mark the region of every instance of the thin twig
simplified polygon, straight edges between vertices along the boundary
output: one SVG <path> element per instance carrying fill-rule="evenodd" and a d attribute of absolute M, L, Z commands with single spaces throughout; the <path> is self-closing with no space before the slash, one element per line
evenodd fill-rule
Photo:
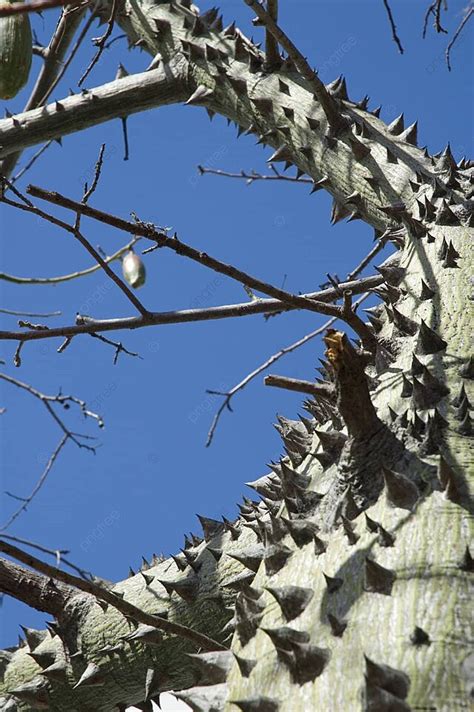
<path fill-rule="evenodd" d="M 0 373 L 0 379 L 1 379 L 27 392 L 36 398 L 44 405 L 48 412 L 63 432 L 67 439 L 71 439 L 79 448 L 83 448 L 95 453 L 96 448 L 81 442 L 77 438 L 87 439 L 91 439 L 89 435 L 79 434 L 69 430 L 62 419 L 57 414 L 54 409 L 52 404 L 57 404 L 62 405 L 65 409 L 69 408 L 71 404 L 77 405 L 80 409 L 84 417 L 93 419 L 97 421 L 99 427 L 103 427 L 104 423 L 102 417 L 88 409 L 86 402 L 74 396 L 59 393 L 55 396 L 45 394 L 39 391 L 29 384 L 20 381 L 4 373 Z"/>
<path fill-rule="evenodd" d="M 249 185 L 255 181 L 284 181 L 303 184 L 313 184 L 314 180 L 307 178 L 301 178 L 283 175 L 279 173 L 273 165 L 271 167 L 274 172 L 274 175 L 260 174 L 253 171 L 250 174 L 242 170 L 240 173 L 235 173 L 229 172 L 219 169 L 215 169 L 204 167 L 198 164 L 198 170 L 201 175 L 209 174 L 236 179 L 245 179 Z"/>
<path fill-rule="evenodd" d="M 441 7 L 443 0 L 435 0 L 428 8 L 425 14 L 424 21 L 422 38 L 425 39 L 426 36 L 428 20 L 430 15 L 433 14 L 435 18 L 434 25 L 435 29 L 438 34 L 441 33 L 447 34 L 447 30 L 444 29 L 441 24 Z"/>
<path fill-rule="evenodd" d="M 80 88 L 103 53 L 105 45 L 113 30 L 119 5 L 118 0 L 112 0 L 112 7 L 104 34 L 99 38 L 94 41 L 98 49 L 92 60 L 79 80 L 78 85 Z"/>
<path fill-rule="evenodd" d="M 471 6 L 468 10 L 465 16 L 459 25 L 455 32 L 453 37 L 449 43 L 445 53 L 448 70 L 451 71 L 450 54 L 451 50 L 456 42 L 464 27 L 467 23 L 470 18 L 474 13 L 474 6 Z"/>
<path fill-rule="evenodd" d="M 62 64 L 61 68 L 54 80 L 50 84 L 46 92 L 41 98 L 40 105 L 44 104 L 61 80 L 75 56 L 90 28 L 96 18 L 95 9 L 95 5 L 91 10 L 91 12 L 76 40 L 66 60 Z M 64 12 L 70 13 L 71 9 L 67 8 Z M 48 58 L 50 51 L 48 47 Z"/>
<path fill-rule="evenodd" d="M 94 169 L 93 179 L 89 188 L 86 181 L 83 196 L 81 200 L 81 204 L 87 204 L 89 199 L 95 191 L 98 185 L 100 178 L 102 168 L 105 149 L 106 144 L 102 144 L 100 148 L 98 157 Z M 81 213 L 77 212 L 74 226 L 76 231 L 80 229 Z"/>
<path fill-rule="evenodd" d="M 60 311 L 51 312 L 47 313 L 43 313 L 27 312 L 11 310 L 0 308 L 0 313 L 2 313 L 15 316 L 36 317 L 46 318 L 59 316 L 63 313 Z"/>
<path fill-rule="evenodd" d="M 128 355 L 142 359 L 140 355 L 125 348 L 121 342 L 116 342 L 107 338 L 100 334 L 91 333 L 90 336 L 98 339 L 104 343 L 111 345 L 115 348 L 115 352 L 113 362 L 114 365 L 116 365 L 119 356 L 121 352 L 122 352 Z"/>
<path fill-rule="evenodd" d="M 191 641 L 198 647 L 207 651 L 216 650 L 228 650 L 225 646 L 199 632 L 180 624 L 168 620 L 159 616 L 147 613 L 104 586 L 94 582 L 88 581 L 51 566 L 15 546 L 0 540 L 0 551 L 54 580 L 58 580 L 94 596 L 97 600 L 106 602 L 114 607 L 124 615 L 146 625 L 150 625 L 156 628 Z"/>
<path fill-rule="evenodd" d="M 3 196 L 1 199 L 8 204 L 18 207 L 28 212 L 31 212 L 54 224 L 72 234 L 96 261 L 110 278 L 126 296 L 144 318 L 148 315 L 148 311 L 121 278 L 110 268 L 105 260 L 78 229 L 78 219 L 76 219 L 76 224 L 72 226 L 64 222 L 57 219 L 53 216 L 40 210 L 35 206 L 12 185 L 4 176 L 3 181 L 9 186 L 11 190 L 25 202 L 23 206 L 8 199 Z M 84 203 L 80 203 L 74 202 L 76 215 L 88 214 L 85 210 L 89 207 Z"/>
<path fill-rule="evenodd" d="M 211 445 L 215 432 L 221 416 L 223 412 L 226 408 L 232 412 L 230 404 L 232 397 L 238 392 L 244 389 L 247 384 L 268 368 L 275 362 L 287 354 L 295 350 L 322 333 L 336 321 L 335 316 L 327 321 L 320 327 L 306 335 L 290 345 L 281 349 L 275 353 L 263 363 L 255 369 L 226 393 L 221 393 L 208 389 L 206 393 L 225 396 L 224 400 L 215 414 L 208 433 L 206 443 L 206 448 Z"/>
<path fill-rule="evenodd" d="M 4 533 L 2 530 L 0 536 L 5 539 L 19 543 L 55 557 L 58 565 L 63 563 L 76 572 L 84 579 L 93 580 L 94 578 L 91 572 L 87 571 L 76 565 L 66 558 L 64 555 L 70 552 L 67 550 L 56 549 L 51 549 L 35 542 L 16 536 Z"/>
<path fill-rule="evenodd" d="M 21 277 L 0 272 L 0 280 L 4 280 L 10 282 L 18 284 L 51 284 L 64 282 L 89 275 L 101 269 L 101 265 L 95 263 L 93 266 L 80 271 L 54 277 Z M 109 263 L 118 259 L 132 248 L 141 238 L 135 237 L 116 252 L 111 255 L 104 258 L 104 262 Z"/>
<path fill-rule="evenodd" d="M 20 179 L 34 164 L 49 147 L 53 142 L 52 138 L 45 143 L 29 160 L 21 170 L 11 179 L 11 183 L 14 183 Z"/>
<path fill-rule="evenodd" d="M 60 452 L 68 440 L 70 435 L 64 433 L 59 443 L 51 455 L 41 475 L 30 494 L 23 501 L 22 505 L 14 512 L 0 529 L 1 533 L 5 530 L 19 517 L 21 513 L 25 511 L 46 480 Z"/>
<path fill-rule="evenodd" d="M 382 0 L 387 13 L 391 29 L 392 34 L 392 38 L 396 44 L 399 50 L 400 54 L 404 54 L 404 49 L 398 36 L 396 27 L 394 19 L 388 0 Z"/>
<path fill-rule="evenodd" d="M 221 416 L 226 409 L 232 411 L 231 404 L 231 400 L 239 391 L 243 390 L 248 383 L 278 360 L 287 354 L 295 350 L 322 333 L 332 326 L 336 320 L 336 317 L 332 317 L 321 326 L 288 346 L 281 349 L 270 357 L 247 375 L 238 383 L 226 393 L 219 393 L 209 390 L 206 392 L 224 396 L 224 399 L 214 416 L 207 437 L 206 448 L 211 444 Z M 374 258 L 385 246 L 387 242 L 393 237 L 392 233 L 389 229 L 380 237 L 374 246 L 355 268 L 348 274 L 347 279 L 352 280 L 365 269 Z M 355 310 L 370 294 L 366 293 L 353 305 Z M 336 294 L 340 294 L 342 285 L 337 285 Z"/>

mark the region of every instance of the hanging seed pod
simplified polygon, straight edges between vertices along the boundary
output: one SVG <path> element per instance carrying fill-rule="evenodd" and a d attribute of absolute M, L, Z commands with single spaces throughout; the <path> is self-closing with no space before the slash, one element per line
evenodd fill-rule
<path fill-rule="evenodd" d="M 131 287 L 138 288 L 144 284 L 146 279 L 146 272 L 144 264 L 140 257 L 131 250 L 130 249 L 123 258 L 122 263 L 122 269 L 124 278 Z"/>
<path fill-rule="evenodd" d="M 32 60 L 32 37 L 29 13 L 19 13 L 0 18 L 0 99 L 12 99 L 26 83 L 28 79 Z"/>

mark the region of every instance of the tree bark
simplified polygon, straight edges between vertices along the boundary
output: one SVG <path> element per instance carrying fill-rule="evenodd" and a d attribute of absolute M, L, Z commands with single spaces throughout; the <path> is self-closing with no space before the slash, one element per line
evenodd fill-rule
<path fill-rule="evenodd" d="M 472 560 L 467 552 L 472 525 L 473 440 L 470 407 L 473 398 L 472 325 L 472 208 L 469 163 L 456 164 L 448 148 L 436 158 L 416 146 L 416 125 L 405 130 L 400 120 L 388 126 L 361 103 L 350 102 L 342 79 L 327 87 L 345 122 L 334 132 L 308 82 L 287 61 L 267 72 L 262 53 L 234 27 L 223 30 L 213 12 L 200 16 L 188 2 L 148 4 L 133 0 L 122 7 L 119 19 L 131 40 L 162 60 L 149 75 L 167 77 L 171 66 L 180 68 L 178 81 L 166 84 L 159 102 L 185 100 L 226 116 L 276 149 L 271 160 L 293 163 L 334 196 L 333 223 L 345 217 L 363 219 L 378 231 L 393 230 L 403 237 L 394 259 L 383 268 L 382 304 L 371 316 L 371 329 L 378 343 L 372 354 L 353 346 L 341 331 L 327 334 L 327 373 L 336 393 L 336 405 L 312 403 L 313 421 L 279 421 L 286 454 L 271 474 L 252 484 L 264 500 L 258 507 L 245 501 L 236 525 L 204 521 L 205 540 L 188 547 L 182 555 L 158 564 L 141 573 L 113 587 L 142 610 L 163 613 L 222 642 L 233 629 L 229 656 L 224 652 L 189 659 L 190 643 L 167 635 L 153 645 L 133 635 L 133 624 L 112 607 L 104 611 L 90 595 L 72 594 L 58 620 L 57 633 L 8 653 L 0 686 L 5 709 L 120 710 L 130 703 L 144 703 L 165 689 L 185 688 L 180 695 L 198 712 L 241 709 L 245 712 L 290 712 L 312 710 L 362 710 L 382 712 L 427 708 L 444 712 L 468 709 L 474 688 L 472 676 Z M 0 144 L 5 154 L 47 137 L 61 125 L 73 132 L 116 115 L 113 84 L 96 91 L 98 112 L 73 113 L 70 102 L 84 102 L 79 96 L 62 102 L 68 121 L 56 127 L 53 108 L 48 108 L 43 122 L 33 111 L 17 116 L 21 129 L 9 119 L 0 122 Z M 145 109 L 140 76 L 127 78 L 136 93 L 129 110 Z M 62 678 L 47 673 L 30 652 L 61 663 Z"/>

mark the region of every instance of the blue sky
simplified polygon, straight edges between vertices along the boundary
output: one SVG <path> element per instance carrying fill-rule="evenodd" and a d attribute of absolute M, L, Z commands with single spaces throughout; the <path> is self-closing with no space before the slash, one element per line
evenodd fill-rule
<path fill-rule="evenodd" d="M 104 430 L 84 422 L 72 409 L 62 414 L 71 427 L 99 437 L 96 456 L 68 444 L 36 499 L 8 532 L 54 549 L 68 549 L 73 562 L 107 579 L 119 580 L 153 553 L 174 554 L 183 544 L 184 532 L 199 532 L 196 512 L 215 518 L 236 516 L 236 501 L 251 493 L 243 484 L 266 473 L 265 463 L 280 456 L 282 446 L 272 423 L 277 412 L 295 419 L 302 412 L 300 395 L 264 387 L 260 376 L 233 400 L 234 413 L 225 412 L 211 448 L 205 448 L 206 435 L 219 400 L 206 394 L 206 389 L 227 390 L 273 353 L 323 324 L 323 318 L 309 312 L 288 314 L 265 321 L 259 316 L 236 320 L 159 327 L 114 335 L 143 359 L 122 355 L 115 367 L 111 348 L 87 336 L 77 338 L 61 356 L 55 352 L 59 342 L 42 341 L 24 346 L 22 367 L 14 369 L 12 342 L 0 343 L 0 357 L 6 360 L 5 372 L 51 395 L 61 389 L 84 399 L 105 418 Z M 330 198 L 321 192 L 309 197 L 309 186 L 280 183 L 246 185 L 240 181 L 197 175 L 197 164 L 229 170 L 265 170 L 269 153 L 248 136 L 236 140 L 236 129 L 217 116 L 211 124 L 204 109 L 177 105 L 133 116 L 128 123 L 131 159 L 124 163 L 120 121 L 115 121 L 64 139 L 62 148 L 54 144 L 18 185 L 31 182 L 80 199 L 83 179 L 89 179 L 101 142 L 107 144 L 103 178 L 91 204 L 126 218 L 133 209 L 143 219 L 175 228 L 183 240 L 257 276 L 295 292 L 316 290 L 328 271 L 343 276 L 355 266 L 372 245 L 372 229 L 359 222 L 329 226 Z M 425 41 L 420 38 L 426 2 L 392 2 L 405 53 L 401 57 L 392 41 L 382 1 L 374 2 L 281 1 L 280 22 L 327 83 L 344 72 L 352 99 L 371 95 L 370 107 L 382 104 L 382 117 L 388 122 L 404 110 L 407 123 L 419 119 L 419 142 L 433 152 L 441 151 L 449 140 L 456 158 L 472 155 L 472 26 L 467 28 L 453 52 L 453 71 L 449 74 L 443 59 L 447 39 L 430 30 Z M 2 523 L 18 504 L 3 494 L 4 489 L 22 497 L 31 491 L 61 433 L 37 400 L 11 386 L 2 384 L 1 405 L 7 409 L 1 417 Z M 1 206 L 2 271 L 21 276 L 54 276 L 91 266 L 91 259 L 71 236 L 7 207 Z M 242 286 L 161 249 L 146 257 L 147 283 L 137 294 L 152 311 L 245 301 Z M 1 282 L 1 308 L 31 311 L 63 311 L 48 323 L 71 323 L 77 310 L 99 317 L 131 315 L 132 307 L 104 273 L 56 286 L 22 286 Z M 119 40 L 106 52 L 86 83 L 89 88 L 113 79 L 119 60 L 131 72 L 145 70 L 150 58 Z M 3 600 L 1 646 L 14 645 L 21 625 L 42 627 L 44 617 L 12 599 Z M 318 339 L 276 364 L 270 371 L 310 380 L 323 349 Z M 87 239 L 110 254 L 129 238 L 91 221 L 83 221 Z M 59 99 L 73 86 L 94 52 L 89 38 L 53 96 Z M 252 14 L 243 2 L 225 2 L 224 17 L 257 38 L 262 32 L 250 26 Z M 58 13 L 54 11 L 32 20 L 39 40 L 45 44 Z M 450 2 L 446 26 L 451 31 L 459 24 L 465 2 Z M 20 111 L 28 95 L 28 88 L 7 105 L 11 112 Z M 2 329 L 15 327 L 15 317 L 1 316 Z M 35 57 L 30 89 L 40 63 Z M 96 26 L 89 36 L 101 35 Z"/>

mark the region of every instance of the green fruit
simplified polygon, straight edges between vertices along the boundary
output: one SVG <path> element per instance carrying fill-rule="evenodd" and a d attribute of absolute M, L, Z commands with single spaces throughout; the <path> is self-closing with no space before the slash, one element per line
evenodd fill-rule
<path fill-rule="evenodd" d="M 19 13 L 13 15 L 0 17 L 0 99 L 12 99 L 27 82 L 30 70 L 32 58 L 32 38 L 29 13 Z"/>
<path fill-rule="evenodd" d="M 145 267 L 140 257 L 131 250 L 123 257 L 122 266 L 123 275 L 128 284 L 134 288 L 137 288 L 141 286 L 145 283 L 146 275 Z"/>

